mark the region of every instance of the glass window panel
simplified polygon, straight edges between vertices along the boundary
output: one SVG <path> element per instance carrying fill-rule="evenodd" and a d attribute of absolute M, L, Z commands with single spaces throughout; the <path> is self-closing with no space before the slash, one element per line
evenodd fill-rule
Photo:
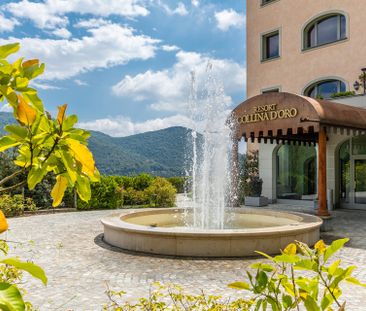
<path fill-rule="evenodd" d="M 307 47 L 312 47 L 316 46 L 316 29 L 314 24 L 313 26 L 309 28 L 307 38 L 308 38 Z"/>
<path fill-rule="evenodd" d="M 317 96 L 320 96 L 324 98 L 331 98 L 331 94 L 332 95 L 338 92 L 339 81 L 329 81 L 325 82 L 318 84 L 318 91 Z"/>
<path fill-rule="evenodd" d="M 306 92 L 308 93 L 304 95 L 306 95 L 313 98 L 316 98 L 316 87 L 312 87 Z"/>
<path fill-rule="evenodd" d="M 279 56 L 279 33 L 272 35 L 266 37 L 266 57 L 267 59 L 277 57 Z"/>
<path fill-rule="evenodd" d="M 366 160 L 355 160 L 355 173 L 355 203 L 360 204 L 366 204 Z"/>
<path fill-rule="evenodd" d="M 273 88 L 275 89 L 271 89 L 262 91 L 262 94 L 271 93 L 278 93 L 279 91 L 279 89 L 277 88 Z"/>
<path fill-rule="evenodd" d="M 354 137 L 352 140 L 352 154 L 355 155 L 366 155 L 366 136 L 365 136 L 361 135 L 363 136 Z"/>
<path fill-rule="evenodd" d="M 317 25 L 317 44 L 320 45 L 336 41 L 338 40 L 338 16 L 333 16 L 328 18 L 327 18 L 318 22 Z"/>
<path fill-rule="evenodd" d="M 347 142 L 343 143 L 341 147 L 339 152 L 340 162 L 341 180 L 340 183 L 340 196 L 341 202 L 345 203 L 349 203 L 350 201 L 350 147 L 350 141 L 348 140 Z"/>
<path fill-rule="evenodd" d="M 277 156 L 277 196 L 282 199 L 303 200 L 314 200 L 316 196 L 316 152 L 314 147 L 304 146 L 283 145 L 278 149 Z"/>
<path fill-rule="evenodd" d="M 346 33 L 346 20 L 345 16 L 341 15 L 340 18 L 340 39 L 345 39 L 347 34 Z"/>

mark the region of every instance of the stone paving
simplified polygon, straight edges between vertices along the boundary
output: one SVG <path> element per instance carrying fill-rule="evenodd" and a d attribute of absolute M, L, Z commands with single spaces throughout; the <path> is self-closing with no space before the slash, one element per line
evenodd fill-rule
<path fill-rule="evenodd" d="M 207 259 L 188 259 L 152 256 L 123 252 L 104 244 L 101 238 L 103 229 L 100 223 L 101 218 L 112 213 L 111 211 L 93 211 L 43 215 L 9 219 L 10 229 L 7 235 L 8 240 L 21 242 L 13 252 L 22 258 L 32 260 L 44 268 L 49 280 L 47 287 L 29 278 L 30 282 L 27 286 L 29 294 L 25 297 L 41 310 L 101 310 L 101 306 L 108 301 L 105 292 L 107 283 L 111 288 L 125 290 L 129 299 L 148 295 L 150 284 L 155 281 L 166 283 L 171 282 L 185 286 L 189 292 L 196 292 L 202 289 L 208 293 L 223 294 L 234 297 L 238 292 L 228 289 L 226 285 L 234 281 L 245 279 L 245 269 L 257 259 L 227 259 L 223 260 Z M 339 237 L 351 237 L 351 243 L 338 255 L 347 264 L 355 264 L 359 267 L 355 273 L 361 281 L 366 282 L 366 212 L 362 211 L 335 211 L 331 224 L 332 230 L 322 235 L 328 242 Z M 344 294 L 348 302 L 348 310 L 366 310 L 366 289 L 346 285 Z M 283 205 L 271 205 L 273 209 L 299 210 L 312 213 L 310 209 L 300 207 L 296 208 Z"/>

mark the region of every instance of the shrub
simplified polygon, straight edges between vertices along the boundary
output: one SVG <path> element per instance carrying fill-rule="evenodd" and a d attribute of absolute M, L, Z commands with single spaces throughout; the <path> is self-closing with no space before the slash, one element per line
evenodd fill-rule
<path fill-rule="evenodd" d="M 131 187 L 127 188 L 122 190 L 122 194 L 124 203 L 125 206 L 144 205 L 150 204 L 149 203 L 149 199 L 147 195 L 146 191 L 143 191 L 137 190 Z"/>
<path fill-rule="evenodd" d="M 136 190 L 142 191 L 148 188 L 152 183 L 154 179 L 151 175 L 147 174 L 144 173 L 137 176 L 133 177 L 133 188 Z"/>
<path fill-rule="evenodd" d="M 184 193 L 185 191 L 185 189 L 186 179 L 182 177 L 171 177 L 166 179 L 176 188 L 178 194 L 179 193 Z"/>
<path fill-rule="evenodd" d="M 176 193 L 177 192 L 173 185 L 170 182 L 163 178 L 157 177 L 153 182 L 146 190 L 147 193 L 150 200 L 150 203 L 157 207 L 171 207 L 175 205 Z"/>
<path fill-rule="evenodd" d="M 331 95 L 332 98 L 344 97 L 355 96 L 356 93 L 353 91 L 347 91 L 343 92 L 338 92 Z"/>
<path fill-rule="evenodd" d="M 251 197 L 260 197 L 262 190 L 262 185 L 263 181 L 259 176 L 259 166 L 258 151 L 252 153 L 248 153 L 245 158 L 244 166 L 241 181 L 241 185 L 244 196 Z"/>
<path fill-rule="evenodd" d="M 25 198 L 24 200 L 22 195 L 13 195 L 15 196 L 7 195 L 3 195 L 1 196 L 0 197 L 0 208 L 5 215 L 5 216 L 9 217 L 10 216 L 18 216 L 23 214 L 25 210 L 31 211 L 35 211 L 37 209 L 36 206 L 31 198 Z"/>
<path fill-rule="evenodd" d="M 91 200 L 87 203 L 83 201 L 79 200 L 77 208 L 80 209 L 113 209 L 122 207 L 123 203 L 123 199 L 120 188 L 118 184 L 114 178 L 108 177 L 101 177 L 100 183 L 95 183 L 91 184 Z"/>

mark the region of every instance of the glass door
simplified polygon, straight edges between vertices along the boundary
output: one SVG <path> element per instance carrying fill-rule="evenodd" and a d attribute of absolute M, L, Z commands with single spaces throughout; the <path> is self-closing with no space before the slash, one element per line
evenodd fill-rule
<path fill-rule="evenodd" d="M 354 162 L 354 203 L 357 204 L 366 204 L 366 159 L 355 159 Z"/>

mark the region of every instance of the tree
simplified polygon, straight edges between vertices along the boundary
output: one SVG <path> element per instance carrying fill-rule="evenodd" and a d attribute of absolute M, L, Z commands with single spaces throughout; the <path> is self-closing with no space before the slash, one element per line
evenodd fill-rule
<path fill-rule="evenodd" d="M 10 124 L 4 127 L 9 134 L 0 138 L 0 153 L 14 147 L 17 155 L 13 163 L 19 168 L 13 174 L 0 179 L 0 194 L 9 191 L 27 184 L 30 191 L 42 181 L 49 172 L 56 176 L 54 185 L 51 192 L 53 200 L 53 206 L 58 206 L 61 202 L 67 187 L 75 187 L 80 198 L 85 201 L 89 200 L 91 195 L 90 182 L 97 182 L 100 178 L 92 154 L 87 147 L 87 141 L 90 135 L 87 131 L 74 127 L 78 120 L 76 115 L 66 116 L 67 104 L 58 107 L 58 113 L 55 119 L 45 110 L 42 102 L 35 89 L 30 86 L 29 82 L 43 73 L 45 65 L 39 63 L 39 59 L 25 60 L 21 58 L 12 63 L 7 60 L 8 56 L 18 51 L 20 47 L 17 43 L 0 46 L 0 100 L 5 101 L 12 107 L 14 116 L 17 124 Z M 8 186 L 9 182 L 14 180 L 22 174 L 27 177 Z"/>

